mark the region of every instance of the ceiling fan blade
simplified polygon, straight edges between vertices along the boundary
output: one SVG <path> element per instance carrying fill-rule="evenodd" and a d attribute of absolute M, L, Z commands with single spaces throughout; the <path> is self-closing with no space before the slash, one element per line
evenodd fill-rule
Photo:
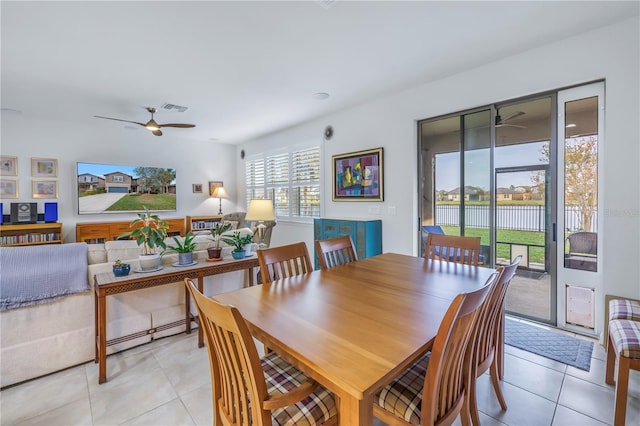
<path fill-rule="evenodd" d="M 505 127 L 509 127 L 522 129 L 526 129 L 528 127 L 519 125 L 504 123 L 494 126 L 497 128 Z"/>
<path fill-rule="evenodd" d="M 136 124 L 143 126 L 145 126 L 145 124 L 143 123 L 127 120 L 120 119 L 108 117 L 100 116 L 95 115 L 94 117 L 99 118 L 111 120 L 124 122 Z"/>
<path fill-rule="evenodd" d="M 158 124 L 158 127 L 166 127 L 185 128 L 190 128 L 197 127 L 193 124 L 173 123 L 169 123 L 167 124 Z"/>
<path fill-rule="evenodd" d="M 162 131 L 158 129 L 159 130 L 155 130 L 151 131 L 152 134 L 156 136 L 162 136 Z"/>
<path fill-rule="evenodd" d="M 504 123 L 507 121 L 525 114 L 525 112 L 520 111 L 516 111 L 502 119 L 502 123 Z"/>

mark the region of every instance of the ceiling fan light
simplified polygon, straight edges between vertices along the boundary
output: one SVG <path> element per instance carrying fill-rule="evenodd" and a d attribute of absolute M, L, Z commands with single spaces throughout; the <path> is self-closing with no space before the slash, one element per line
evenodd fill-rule
<path fill-rule="evenodd" d="M 155 131 L 159 130 L 159 127 L 156 125 L 148 124 L 144 126 L 151 131 Z"/>

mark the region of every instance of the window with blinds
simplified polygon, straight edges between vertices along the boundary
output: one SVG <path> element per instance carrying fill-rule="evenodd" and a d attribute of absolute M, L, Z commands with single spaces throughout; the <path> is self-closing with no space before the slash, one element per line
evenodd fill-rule
<path fill-rule="evenodd" d="M 309 219 L 320 216 L 320 147 L 315 147 L 274 154 L 265 153 L 264 157 L 247 160 L 246 165 L 247 207 L 251 198 L 267 198 L 273 200 L 276 216 L 280 219 Z"/>

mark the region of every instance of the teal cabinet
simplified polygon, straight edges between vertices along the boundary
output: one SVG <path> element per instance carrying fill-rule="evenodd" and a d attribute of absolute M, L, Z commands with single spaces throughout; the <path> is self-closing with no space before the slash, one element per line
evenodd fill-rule
<path fill-rule="evenodd" d="M 354 243 L 359 260 L 365 258 L 377 255 L 382 253 L 381 220 L 362 220 L 340 219 L 316 218 L 314 221 L 314 240 L 323 240 L 345 235 L 350 235 Z M 319 260 L 314 248 L 315 269 L 319 269 Z"/>

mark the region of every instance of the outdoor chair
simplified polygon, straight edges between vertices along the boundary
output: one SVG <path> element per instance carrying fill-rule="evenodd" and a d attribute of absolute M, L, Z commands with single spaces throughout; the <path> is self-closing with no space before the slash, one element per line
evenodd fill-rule
<path fill-rule="evenodd" d="M 429 233 L 427 237 L 425 252 L 424 257 L 428 259 L 438 260 L 436 259 L 451 261 L 456 263 L 467 264 L 477 266 L 479 261 L 480 243 L 480 237 L 470 237 L 443 235 L 433 233 Z"/>
<path fill-rule="evenodd" d="M 472 422 L 474 426 L 480 425 L 476 396 L 476 379 L 489 370 L 492 384 L 502 410 L 506 410 L 507 406 L 499 384 L 500 377 L 499 364 L 502 360 L 504 349 L 503 331 L 505 318 L 504 305 L 507 291 L 510 283 L 523 256 L 517 256 L 512 264 L 497 269 L 500 274 L 496 284 L 491 290 L 479 313 L 473 347 L 469 346 L 469 350 L 467 355 L 470 359 L 471 371 L 468 397 Z"/>
<path fill-rule="evenodd" d="M 185 284 L 197 306 L 200 324 L 206 338 L 209 356 L 212 386 L 213 425 L 293 425 L 297 424 L 314 425 L 318 424 L 331 425 L 337 424 L 337 406 L 333 394 L 273 352 L 260 359 L 253 338 L 245 321 L 240 312 L 235 307 L 222 304 L 213 299 L 205 297 L 197 288 L 191 279 L 185 278 Z"/>
<path fill-rule="evenodd" d="M 316 240 L 315 243 L 316 252 L 318 256 L 321 268 L 322 269 L 327 269 L 358 260 L 357 254 L 352 240 L 350 235 L 345 235 L 339 237 L 323 240 Z"/>
<path fill-rule="evenodd" d="M 567 236 L 568 252 L 565 256 L 565 267 L 582 270 L 595 271 L 597 267 L 597 233 L 593 232 L 577 232 Z"/>
<path fill-rule="evenodd" d="M 300 242 L 293 244 L 258 250 L 257 253 L 262 280 L 264 284 L 280 279 L 311 272 L 313 269 L 305 242 Z"/>
<path fill-rule="evenodd" d="M 426 354 L 395 380 L 384 388 L 374 399 L 374 416 L 390 425 L 451 425 L 460 414 L 462 425 L 469 425 L 469 411 L 467 389 L 471 367 L 465 351 L 470 342 L 480 308 L 494 285 L 499 274 L 494 272 L 481 289 L 457 295 L 448 308 L 438 330 L 430 353 Z"/>

